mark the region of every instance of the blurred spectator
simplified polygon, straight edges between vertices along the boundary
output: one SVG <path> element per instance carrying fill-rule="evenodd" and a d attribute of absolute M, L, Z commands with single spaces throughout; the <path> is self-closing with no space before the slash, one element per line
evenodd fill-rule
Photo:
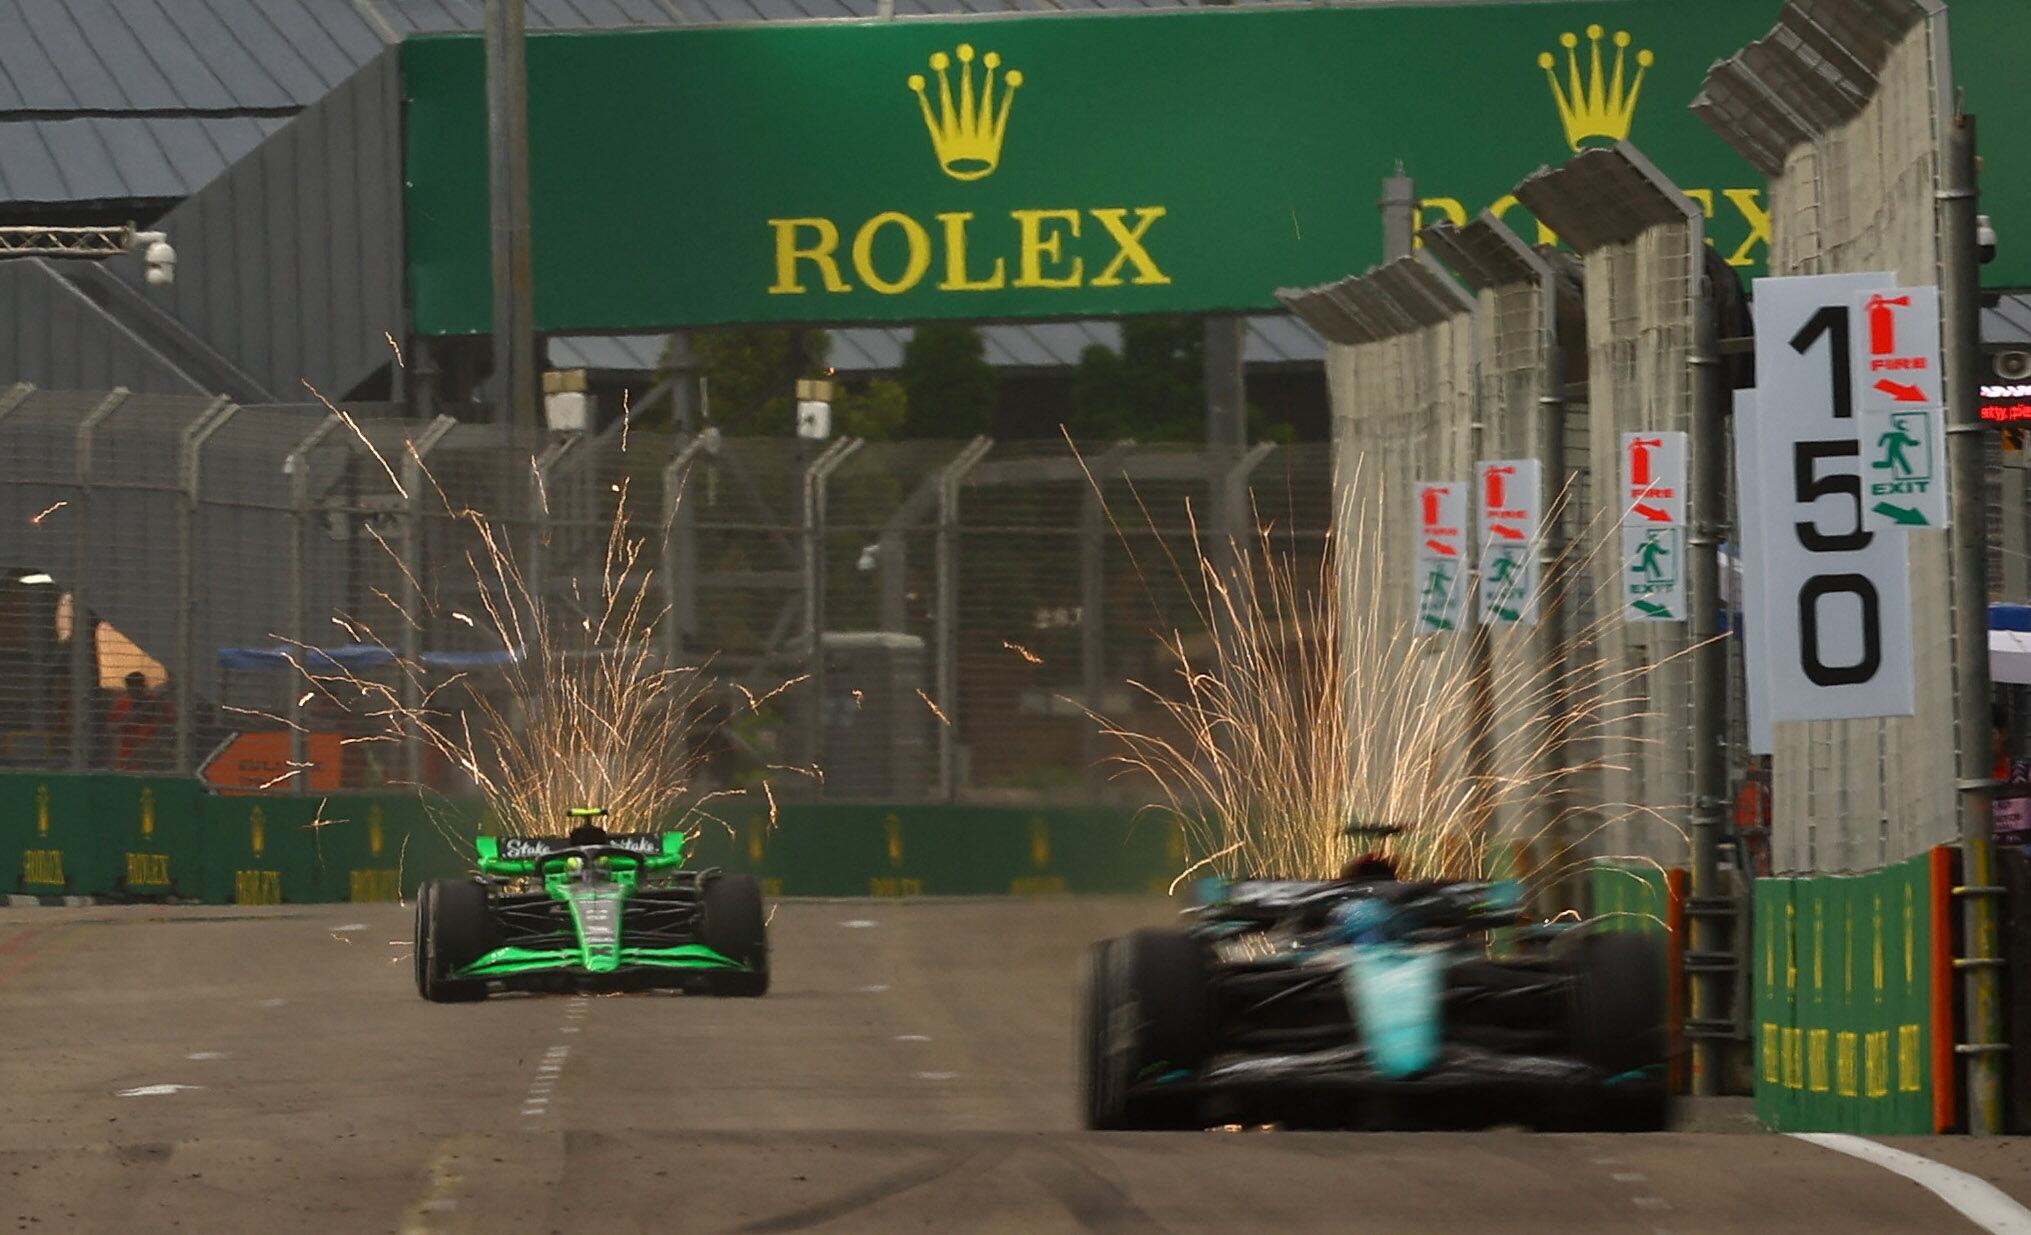
<path fill-rule="evenodd" d="M 108 715 L 116 743 L 114 769 L 124 772 L 145 771 L 144 765 L 159 766 L 159 760 L 151 759 L 156 747 L 167 740 L 173 720 L 173 708 L 166 697 L 150 690 L 143 672 L 135 671 L 125 676 L 125 693 L 114 702 Z"/>
<path fill-rule="evenodd" d="M 1737 833 L 1736 842 L 1746 874 L 1759 878 L 1772 874 L 1770 841 L 1773 810 L 1770 770 L 1760 756 L 1751 756 L 1747 770 L 1735 797 L 1734 818 Z"/>

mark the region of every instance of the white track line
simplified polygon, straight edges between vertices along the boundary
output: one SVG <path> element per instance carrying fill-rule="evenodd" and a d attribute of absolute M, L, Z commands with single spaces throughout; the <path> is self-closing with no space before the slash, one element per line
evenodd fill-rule
<path fill-rule="evenodd" d="M 536 1075 L 523 1101 L 521 1113 L 524 1117 L 540 1117 L 549 1113 L 552 1091 L 558 1082 L 571 1052 L 571 1046 L 559 1044 L 546 1049 L 538 1066 Z M 567 1022 L 581 1021 L 589 1007 L 589 1000 L 582 996 L 571 999 L 564 1009 Z M 561 1027 L 563 1033 L 578 1033 L 580 1027 L 574 1023 L 568 1023 Z"/>
<path fill-rule="evenodd" d="M 1991 1235 L 2031 1235 L 2031 1210 L 1991 1184 L 1956 1168 L 1857 1136 L 1834 1133 L 1792 1133 L 1793 1137 L 1868 1162 L 1919 1184 Z"/>

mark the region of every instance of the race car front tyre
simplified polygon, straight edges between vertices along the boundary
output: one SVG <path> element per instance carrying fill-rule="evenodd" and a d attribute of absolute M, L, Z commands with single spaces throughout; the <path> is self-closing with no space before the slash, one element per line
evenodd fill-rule
<path fill-rule="evenodd" d="M 1195 1128 L 1198 1104 L 1160 1093 L 1132 1092 L 1139 1083 L 1200 1068 L 1214 1051 L 1215 1027 L 1207 954 L 1198 940 L 1181 931 L 1149 929 L 1103 942 L 1095 947 L 1088 979 L 1083 1070 L 1086 1123 L 1100 1130 L 1154 1130 Z"/>
<path fill-rule="evenodd" d="M 1558 952 L 1572 979 L 1569 1027 L 1576 1055 L 1608 1077 L 1608 1085 L 1589 1105 L 1588 1125 L 1610 1131 L 1662 1131 L 1670 1122 L 1669 1061 L 1669 997 L 1666 953 L 1661 939 L 1649 933 L 1586 931 L 1560 941 Z"/>
<path fill-rule="evenodd" d="M 469 880 L 438 880 L 425 883 L 419 892 L 414 946 L 419 993 L 427 1000 L 443 1003 L 476 1001 L 487 997 L 486 982 L 451 977 L 457 969 L 472 964 L 492 949 L 493 926 L 484 886 Z"/>
<path fill-rule="evenodd" d="M 767 992 L 769 985 L 768 951 L 764 905 L 759 881 L 752 875 L 720 875 L 709 878 L 702 889 L 703 911 L 700 941 L 716 952 L 749 967 L 745 971 L 715 974 L 710 987 L 714 994 L 736 997 L 759 997 Z"/>

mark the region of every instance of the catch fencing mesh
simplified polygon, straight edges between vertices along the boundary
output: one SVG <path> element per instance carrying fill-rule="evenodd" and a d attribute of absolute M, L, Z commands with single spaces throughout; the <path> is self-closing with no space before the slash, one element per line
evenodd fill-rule
<path fill-rule="evenodd" d="M 417 784 L 445 794 L 472 790 L 474 770 L 419 736 L 409 713 L 453 735 L 523 705 L 515 681 L 543 638 L 563 656 L 599 661 L 628 646 L 653 645 L 657 664 L 688 673 L 685 758 L 703 789 L 769 785 L 780 799 L 1145 804 L 1151 787 L 1119 773 L 1101 723 L 1154 732 L 1175 671 L 1166 649 L 1205 639 L 1208 582 L 1273 550 L 1316 587 L 1331 524 L 1333 460 L 1324 444 L 1221 450 L 1106 443 L 816 442 L 608 431 L 511 443 L 493 426 L 405 419 L 389 406 L 272 405 L 18 387 L 0 390 L 0 759 L 12 768 L 203 775 L 224 792 L 316 793 Z M 632 623 L 602 622 L 611 595 L 645 595 Z M 72 639 L 73 609 L 96 638 Z"/>

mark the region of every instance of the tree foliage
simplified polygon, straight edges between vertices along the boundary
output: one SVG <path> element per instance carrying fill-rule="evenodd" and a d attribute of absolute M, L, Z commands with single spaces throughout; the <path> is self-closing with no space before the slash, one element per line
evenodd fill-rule
<path fill-rule="evenodd" d="M 766 327 L 741 327 L 697 332 L 692 337 L 696 369 L 705 379 L 712 423 L 731 436 L 782 436 L 795 432 L 794 405 L 797 380 L 824 376 L 829 337 L 825 331 Z"/>
<path fill-rule="evenodd" d="M 999 395 L 999 375 L 984 357 L 984 340 L 978 328 L 962 324 L 932 323 L 918 326 L 907 344 L 898 377 L 906 397 L 905 435 L 914 438 L 968 438 L 990 431 Z"/>

